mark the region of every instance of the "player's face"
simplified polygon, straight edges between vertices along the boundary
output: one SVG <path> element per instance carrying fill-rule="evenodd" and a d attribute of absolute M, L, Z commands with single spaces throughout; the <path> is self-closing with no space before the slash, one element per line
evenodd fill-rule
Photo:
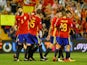
<path fill-rule="evenodd" d="M 18 12 L 20 15 L 23 13 L 23 9 L 21 8 L 20 9 L 19 7 Z"/>
<path fill-rule="evenodd" d="M 68 13 L 65 15 L 69 18 L 71 18 L 72 14 L 70 13 Z"/>
<path fill-rule="evenodd" d="M 62 12 L 59 12 L 58 15 L 59 18 L 62 17 Z"/>

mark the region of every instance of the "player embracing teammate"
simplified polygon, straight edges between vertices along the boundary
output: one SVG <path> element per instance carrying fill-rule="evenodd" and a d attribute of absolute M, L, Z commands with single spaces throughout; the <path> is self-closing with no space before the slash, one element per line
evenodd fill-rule
<path fill-rule="evenodd" d="M 31 60 L 29 61 L 35 60 L 33 57 L 34 52 L 39 48 L 40 58 L 41 62 L 42 61 L 46 60 L 46 56 L 49 52 L 50 49 L 48 48 L 45 55 L 44 54 L 44 58 L 43 56 L 42 47 L 40 43 L 41 43 L 40 36 L 38 35 L 40 30 L 42 29 L 42 25 L 40 15 L 38 15 L 42 12 L 39 10 L 38 10 L 32 15 L 31 15 L 27 13 L 23 13 L 23 11 L 22 7 L 19 7 L 18 10 L 16 17 L 16 21 L 17 31 L 16 33 L 18 41 L 17 39 L 17 50 L 14 56 L 14 60 L 19 61 L 19 53 L 20 53 L 22 48 L 26 49 L 25 50 L 25 55 L 24 60 L 26 61 Z M 53 43 L 54 46 L 56 46 L 55 54 L 53 60 L 54 61 L 56 61 L 56 57 L 58 52 L 60 52 L 60 49 L 63 47 L 67 48 L 66 49 L 66 58 L 62 60 L 58 59 L 59 62 L 60 60 L 60 62 L 64 60 L 65 62 L 70 61 L 75 61 L 71 59 L 70 56 L 70 46 L 69 41 L 68 37 L 69 39 L 69 35 L 70 29 L 74 28 L 73 27 L 73 21 L 68 17 L 67 16 L 68 13 L 69 15 L 70 11 L 60 11 L 62 12 L 58 12 L 57 16 L 52 19 L 51 26 L 49 32 L 51 43 Z M 60 59 L 60 55 L 59 53 L 59 57 Z"/>
<path fill-rule="evenodd" d="M 33 54 L 39 47 L 40 59 L 42 61 L 46 60 L 43 58 L 42 51 L 42 45 L 40 44 L 41 42 L 39 37 L 40 37 L 38 34 L 41 29 L 42 29 L 42 25 L 40 15 L 39 14 L 41 13 L 40 10 L 38 10 L 34 13 L 36 14 L 31 14 L 31 15 L 27 13 L 23 13 L 23 11 L 22 7 L 18 7 L 18 11 L 16 17 L 16 25 L 17 29 L 16 33 L 17 37 L 17 50 L 14 56 L 14 60 L 17 61 L 19 61 L 19 55 L 21 51 L 22 48 L 26 49 L 25 50 L 25 56 L 24 61 L 29 61 L 27 60 L 33 61 L 31 60 L 35 61 L 34 57 L 33 59 Z"/>
<path fill-rule="evenodd" d="M 62 11 L 62 14 L 63 16 L 61 18 L 59 18 L 59 20 L 56 23 L 55 25 L 58 28 L 58 31 L 59 31 L 59 38 L 57 42 L 58 43 L 58 48 L 56 49 L 57 50 L 57 53 L 62 46 L 64 46 L 66 50 L 65 52 L 66 52 L 66 58 L 64 59 L 63 59 L 65 62 L 68 62 L 68 61 L 75 61 L 75 60 L 73 60 L 70 58 L 70 44 L 69 44 L 69 37 L 70 36 L 69 34 L 71 29 L 73 29 L 74 25 L 73 25 L 73 21 L 71 20 L 71 18 L 67 17 L 68 14 L 70 14 L 70 11 Z M 57 60 L 54 58 L 53 61 Z M 65 46 L 66 46 L 66 47 Z"/>
<path fill-rule="evenodd" d="M 23 13 L 23 11 L 22 7 L 18 7 L 18 9 L 15 19 L 16 17 L 16 25 L 14 26 L 18 29 L 16 30 L 17 40 L 16 44 L 17 46 L 17 50 L 14 56 L 14 60 L 17 61 L 19 61 L 19 53 L 20 53 L 22 48 L 24 47 L 25 50 L 26 48 L 25 43 L 30 43 L 29 38 L 28 40 L 29 27 L 30 15 L 26 13 Z M 26 59 L 26 56 L 25 57 Z"/>

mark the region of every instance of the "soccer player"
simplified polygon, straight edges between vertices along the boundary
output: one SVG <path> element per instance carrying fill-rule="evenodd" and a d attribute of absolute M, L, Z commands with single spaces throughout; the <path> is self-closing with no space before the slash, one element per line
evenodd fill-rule
<path fill-rule="evenodd" d="M 40 38 L 39 40 L 38 32 L 42 29 L 42 25 L 40 15 L 39 14 L 41 13 L 39 9 L 38 11 L 37 9 L 36 14 L 34 14 L 31 16 L 31 20 L 29 24 L 29 38 L 30 36 L 29 40 L 31 43 L 31 45 L 35 45 L 36 44 L 39 48 L 40 56 L 40 60 L 43 61 L 44 59 L 42 53 L 42 47 L 40 43 Z M 37 49 L 38 48 L 34 49 L 31 51 L 31 54 L 28 54 L 28 59 L 34 56 L 33 55 L 33 54 Z"/>
<path fill-rule="evenodd" d="M 59 19 L 57 23 L 56 24 L 57 28 L 59 28 L 59 36 L 58 49 L 57 49 L 58 51 L 61 47 L 62 46 L 66 46 L 66 59 L 63 61 L 72 61 L 68 58 L 70 58 L 70 47 L 68 37 L 69 39 L 69 32 L 70 30 L 73 26 L 72 20 L 71 19 L 66 17 L 67 11 L 65 12 L 64 10 L 63 15 L 63 17 Z"/>
<path fill-rule="evenodd" d="M 57 44 L 56 44 L 58 40 L 59 37 L 58 36 L 59 34 L 57 29 L 55 25 L 59 18 L 63 16 L 62 15 L 60 11 L 56 14 L 56 17 L 55 15 L 51 21 L 51 26 L 49 32 L 48 38 L 50 38 L 50 42 L 53 43 L 49 45 L 49 49 L 48 47 L 44 56 L 45 59 L 46 57 L 50 51 L 53 46 L 55 46 L 57 50 Z M 57 53 L 59 51 L 55 50 L 55 56 L 54 56 L 56 59 Z"/>
<path fill-rule="evenodd" d="M 28 26 L 30 18 L 29 14 L 25 13 L 23 13 L 23 11 L 22 7 L 18 7 L 18 11 L 16 17 L 16 23 L 17 29 L 16 34 L 18 39 L 17 43 L 18 42 L 17 50 L 14 58 L 15 58 L 16 61 L 19 61 L 19 53 L 21 52 L 21 48 L 22 49 L 25 42 L 28 43 L 30 43 L 28 39 L 29 26 L 28 28 Z"/>
<path fill-rule="evenodd" d="M 69 45 L 67 46 L 70 46 L 70 49 L 71 47 L 70 40 L 71 42 L 70 36 L 70 32 L 74 30 L 73 29 L 77 28 L 76 27 L 75 23 L 73 22 L 74 18 L 72 13 L 68 10 L 66 12 L 66 17 L 71 19 L 72 21 L 71 22 L 73 26 L 74 27 L 70 29 L 69 36 L 68 41 L 69 39 Z M 71 61 L 76 61 L 74 60 L 69 57 L 70 62 Z"/>
<path fill-rule="evenodd" d="M 59 62 L 63 62 L 64 56 L 63 54 L 64 46 L 61 46 L 60 50 L 59 48 L 58 60 Z M 62 56 L 62 60 L 61 58 Z"/>

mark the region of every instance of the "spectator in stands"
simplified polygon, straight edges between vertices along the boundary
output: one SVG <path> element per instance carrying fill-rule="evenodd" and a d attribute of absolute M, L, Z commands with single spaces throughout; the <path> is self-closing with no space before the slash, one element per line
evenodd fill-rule
<path fill-rule="evenodd" d="M 17 12 L 16 9 L 18 5 L 16 1 L 17 0 L 12 0 L 11 5 L 10 3 L 11 9 L 12 14 L 15 14 Z"/>
<path fill-rule="evenodd" d="M 0 0 L 0 6 L 4 7 L 6 4 L 6 0 Z"/>
<path fill-rule="evenodd" d="M 11 10 L 10 1 L 7 1 L 7 3 L 4 8 L 4 13 L 6 10 L 7 14 L 11 14 Z"/>
<path fill-rule="evenodd" d="M 35 11 L 39 9 L 42 10 L 42 1 L 39 1 L 39 3 L 37 3 L 35 7 Z"/>
<path fill-rule="evenodd" d="M 3 12 L 4 8 L 4 7 L 6 4 L 6 0 L 0 0 L 0 12 Z"/>

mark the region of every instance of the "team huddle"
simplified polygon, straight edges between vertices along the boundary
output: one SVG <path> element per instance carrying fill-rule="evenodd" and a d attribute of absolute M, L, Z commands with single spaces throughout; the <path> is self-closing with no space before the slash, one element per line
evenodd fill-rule
<path fill-rule="evenodd" d="M 44 61 L 48 60 L 47 56 L 48 54 L 51 50 L 52 46 L 56 46 L 54 47 L 56 48 L 54 54 L 53 61 L 57 61 L 58 60 L 59 62 L 63 62 L 74 61 L 76 60 L 72 60 L 70 57 L 70 49 L 71 47 L 69 43 L 70 41 L 70 30 L 72 30 L 75 26 L 71 17 L 70 17 L 72 13 L 69 11 L 64 10 L 60 11 L 57 12 L 55 16 L 51 19 L 51 24 L 48 35 L 46 39 L 49 40 L 50 40 L 51 44 L 49 46 L 46 50 L 45 54 L 43 56 L 43 52 L 41 42 L 41 37 L 39 33 L 42 29 L 42 24 L 40 14 L 40 10 L 34 11 L 36 12 L 31 14 L 25 13 L 23 13 L 23 10 L 21 6 L 20 8 L 19 6 L 18 11 L 16 15 L 16 22 L 15 27 L 17 28 L 16 31 L 17 40 L 16 41 L 17 46 L 17 50 L 14 56 L 14 60 L 17 61 L 19 61 L 19 55 L 21 51 L 22 47 L 23 49 L 24 47 L 25 53 L 24 61 L 35 61 L 35 58 L 34 60 L 33 55 L 38 48 L 39 48 L 40 57 L 40 61 Z M 63 49 L 66 48 L 66 57 L 63 56 Z M 58 55 L 59 52 L 59 55 L 57 59 L 56 56 Z M 62 59 L 60 58 L 62 55 Z"/>

